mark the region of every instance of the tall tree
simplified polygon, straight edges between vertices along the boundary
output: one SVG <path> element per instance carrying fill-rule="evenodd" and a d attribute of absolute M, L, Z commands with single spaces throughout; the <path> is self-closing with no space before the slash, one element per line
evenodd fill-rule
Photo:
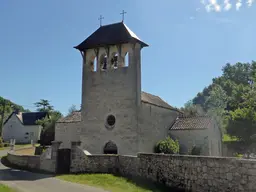
<path fill-rule="evenodd" d="M 218 122 L 221 127 L 223 131 L 227 130 L 228 134 L 239 137 L 242 140 L 250 141 L 251 134 L 254 134 L 254 113 L 256 110 L 255 103 L 256 99 L 254 98 L 255 93 L 254 89 L 256 89 L 255 85 L 256 77 L 256 62 L 252 61 L 251 63 L 241 63 L 239 62 L 233 65 L 227 63 L 222 69 L 222 75 L 213 79 L 212 83 L 208 86 L 203 89 L 203 91 L 198 93 L 192 100 L 193 105 L 199 105 L 205 110 L 207 114 L 214 116 L 218 119 Z"/>
<path fill-rule="evenodd" d="M 50 104 L 48 100 L 41 99 L 40 101 L 35 103 L 36 108 L 37 106 L 37 111 L 46 112 L 48 113 L 48 116 L 43 119 L 37 121 L 37 124 L 42 126 L 43 127 L 40 138 L 40 141 L 42 145 L 50 145 L 52 140 L 54 140 L 55 132 L 55 126 L 58 119 L 62 117 L 62 114 L 58 111 L 54 110 L 54 107 L 51 105 Z"/>
<path fill-rule="evenodd" d="M 51 112 L 53 110 L 53 106 L 51 106 L 48 100 L 42 99 L 40 101 L 35 103 L 36 108 L 37 106 L 37 111 L 44 112 Z"/>

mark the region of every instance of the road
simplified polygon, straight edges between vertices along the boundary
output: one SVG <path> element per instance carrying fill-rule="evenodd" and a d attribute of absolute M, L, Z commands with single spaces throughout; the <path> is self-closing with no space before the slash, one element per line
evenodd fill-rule
<path fill-rule="evenodd" d="M 52 175 L 42 174 L 33 173 L 25 171 L 11 169 L 7 167 L 0 163 L 0 183 L 4 184 L 11 187 L 15 189 L 19 192 L 55 192 L 53 191 L 60 192 L 58 191 L 65 192 L 107 192 L 104 190 L 84 185 L 77 184 L 64 181 L 58 179 L 53 177 Z M 0 151 L 0 156 L 2 156 L 6 155 L 7 151 Z"/>

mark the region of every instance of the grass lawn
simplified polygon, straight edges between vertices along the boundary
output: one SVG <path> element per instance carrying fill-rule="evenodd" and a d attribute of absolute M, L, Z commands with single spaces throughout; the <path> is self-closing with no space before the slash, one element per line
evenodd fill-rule
<path fill-rule="evenodd" d="M 236 137 L 233 137 L 227 134 L 224 134 L 222 140 L 224 141 L 222 142 L 234 141 L 238 141 L 240 140 Z"/>
<path fill-rule="evenodd" d="M 174 192 L 174 190 L 171 190 L 166 188 L 162 186 L 155 186 L 157 185 L 151 183 L 141 182 L 140 183 L 136 182 L 136 183 L 125 178 L 120 177 L 109 174 L 78 174 L 76 175 L 65 175 L 57 176 L 57 178 L 67 181 L 81 184 L 85 184 L 91 186 L 102 188 L 108 191 L 113 192 L 121 192 L 119 191 L 128 192 L 170 192 L 170 191 Z"/>
<path fill-rule="evenodd" d="M 0 192 L 14 192 L 14 190 L 4 185 L 0 184 Z"/>
<path fill-rule="evenodd" d="M 25 147 L 33 146 L 30 144 L 16 144 L 15 147 L 17 149 Z M 0 150 L 6 150 L 10 149 L 10 146 L 6 147 L 0 148 Z M 39 146 L 39 144 L 35 144 L 35 146 Z"/>

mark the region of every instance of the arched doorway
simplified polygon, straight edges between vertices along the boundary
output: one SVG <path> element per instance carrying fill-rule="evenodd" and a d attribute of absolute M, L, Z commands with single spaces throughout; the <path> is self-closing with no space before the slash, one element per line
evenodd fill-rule
<path fill-rule="evenodd" d="M 117 146 L 114 142 L 110 141 L 108 142 L 107 142 L 103 150 L 103 153 L 106 154 L 118 154 L 118 151 Z"/>

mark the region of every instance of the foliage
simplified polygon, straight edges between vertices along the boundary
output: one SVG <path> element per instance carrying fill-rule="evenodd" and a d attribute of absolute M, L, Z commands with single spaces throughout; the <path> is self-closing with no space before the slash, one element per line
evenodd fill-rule
<path fill-rule="evenodd" d="M 233 137 L 234 137 L 249 143 L 251 142 L 251 136 L 256 134 L 255 118 L 256 104 L 256 93 L 255 89 L 256 71 L 256 62 L 252 61 L 251 63 L 241 63 L 239 62 L 233 65 L 227 63 L 222 69 L 222 75 L 213 79 L 211 84 L 203 89 L 203 91 L 198 93 L 195 98 L 190 101 L 190 105 L 184 107 L 182 111 L 191 111 L 192 115 L 195 106 L 200 106 L 205 112 L 205 114 L 215 117 L 215 118 L 224 135 L 226 133 Z"/>
<path fill-rule="evenodd" d="M 42 99 L 40 101 L 35 103 L 34 105 L 37 107 L 37 111 L 44 112 L 49 112 L 53 111 L 53 106 L 51 106 L 48 100 Z"/>
<path fill-rule="evenodd" d="M 243 156 L 243 154 L 235 153 L 234 156 L 238 158 L 242 158 Z"/>
<path fill-rule="evenodd" d="M 14 192 L 14 190 L 5 185 L 1 184 L 0 185 L 0 191 L 3 192 Z"/>
<path fill-rule="evenodd" d="M 158 142 L 155 148 L 155 152 L 158 153 L 171 154 L 175 154 L 179 153 L 179 144 L 178 140 L 174 140 L 168 136 L 167 138 Z"/>
<path fill-rule="evenodd" d="M 0 96 L 0 133 L 1 135 L 2 125 L 4 120 L 14 111 L 29 112 L 29 110 L 23 108 L 23 107 L 12 102 L 11 101 Z"/>
<path fill-rule="evenodd" d="M 4 146 L 4 144 L 2 138 L 0 136 L 0 148 L 3 148 Z"/>
<path fill-rule="evenodd" d="M 73 105 L 69 108 L 68 113 L 68 115 L 72 114 L 73 112 L 77 111 L 77 109 L 75 105 Z"/>
<path fill-rule="evenodd" d="M 201 155 L 201 147 L 194 145 L 191 151 L 190 155 Z"/>
<path fill-rule="evenodd" d="M 224 142 L 236 141 L 240 141 L 239 140 L 237 137 L 228 135 L 229 134 L 224 134 L 222 140 Z"/>
<path fill-rule="evenodd" d="M 62 117 L 62 115 L 59 111 L 55 111 L 53 106 L 51 106 L 48 100 L 41 99 L 39 102 L 35 103 L 36 108 L 37 106 L 37 111 L 46 112 L 48 113 L 48 116 L 42 119 L 37 121 L 37 124 L 42 126 L 43 128 L 40 137 L 40 143 L 43 145 L 50 145 L 52 140 L 54 140 L 55 132 L 55 125 L 58 119 Z"/>

